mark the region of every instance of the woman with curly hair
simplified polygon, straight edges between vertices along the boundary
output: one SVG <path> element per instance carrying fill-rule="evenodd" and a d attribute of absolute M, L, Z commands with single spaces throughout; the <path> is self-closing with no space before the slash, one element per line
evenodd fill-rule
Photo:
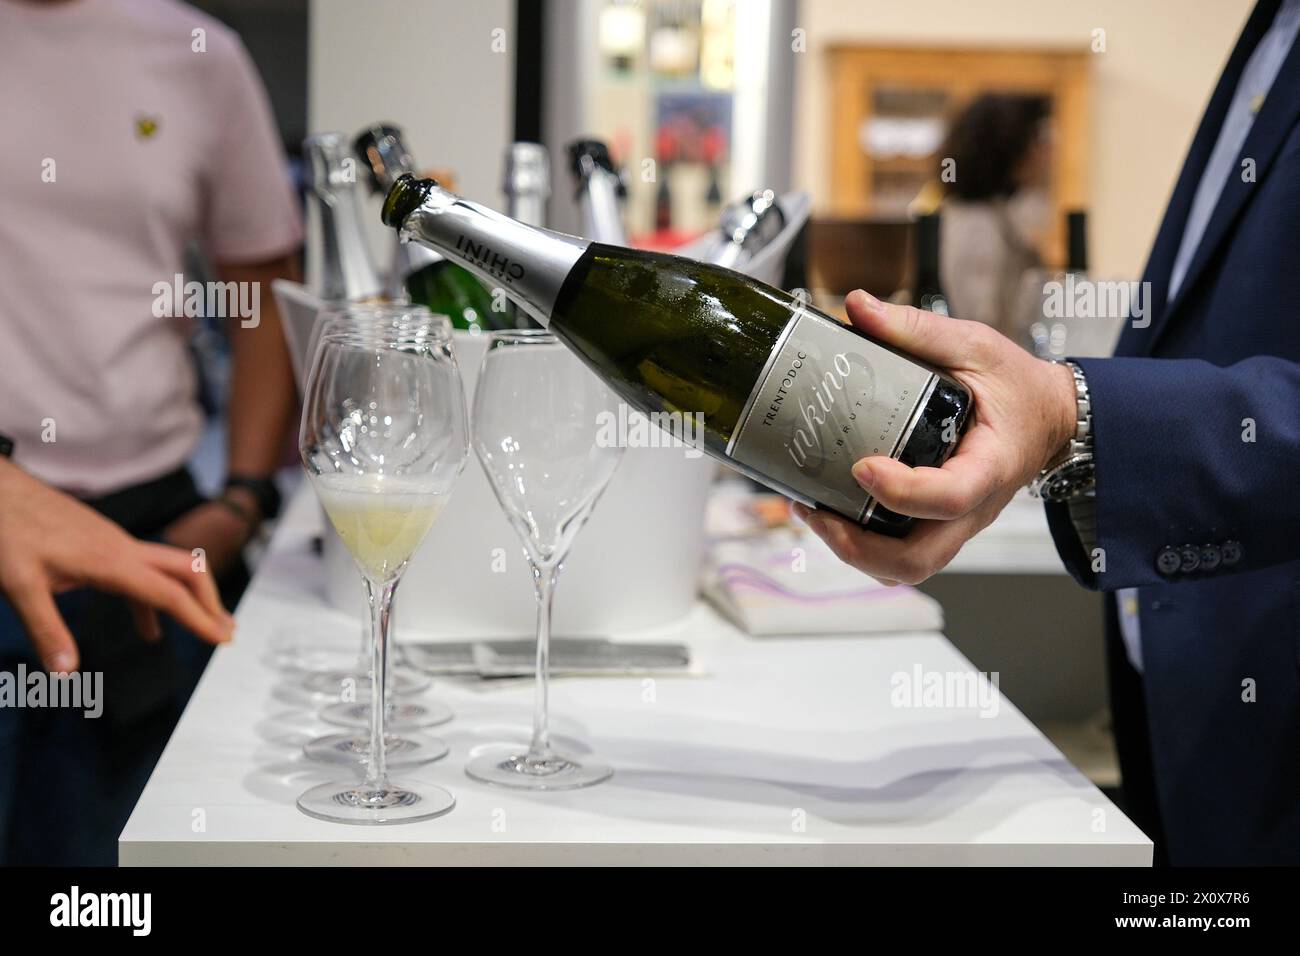
<path fill-rule="evenodd" d="M 941 278 L 953 316 L 988 323 L 1013 340 L 1025 345 L 1027 330 L 1019 327 L 1016 305 L 1023 272 L 1041 264 L 1037 250 L 1051 210 L 1046 191 L 1051 161 L 1048 102 L 1042 97 L 991 93 L 975 99 L 955 120 L 940 155 L 940 176 L 944 189 L 941 247 Z"/>

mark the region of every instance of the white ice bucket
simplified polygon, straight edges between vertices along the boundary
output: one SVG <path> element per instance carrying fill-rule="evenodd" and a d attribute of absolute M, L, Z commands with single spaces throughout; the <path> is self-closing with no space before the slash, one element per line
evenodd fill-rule
<path fill-rule="evenodd" d="M 554 631 L 558 635 L 610 635 L 669 622 L 687 613 L 695 602 L 704 547 L 705 498 L 715 465 L 706 457 L 688 457 L 686 447 L 628 448 L 614 476 L 579 535 L 561 572 L 556 595 Z M 506 518 L 473 452 L 451 497 L 405 574 L 396 600 L 398 626 L 435 639 L 532 635 L 535 624 L 535 592 L 521 543 Z M 330 602 L 358 616 L 363 610 L 363 588 L 353 561 L 330 528 L 323 540 Z M 470 404 L 488 336 L 456 332 L 454 345 Z"/>

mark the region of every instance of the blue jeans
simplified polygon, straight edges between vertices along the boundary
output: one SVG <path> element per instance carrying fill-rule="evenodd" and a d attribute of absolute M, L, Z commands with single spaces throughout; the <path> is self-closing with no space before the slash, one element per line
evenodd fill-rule
<path fill-rule="evenodd" d="M 61 596 L 58 604 L 82 651 L 83 672 L 102 671 L 103 713 L 93 719 L 80 709 L 0 707 L 0 865 L 115 866 L 117 861 L 117 840 L 209 656 L 210 648 L 172 622 L 163 620 L 164 640 L 156 645 L 146 644 L 133 633 L 125 603 L 94 592 L 80 591 Z M 13 609 L 0 598 L 0 670 L 16 674 L 21 662 L 29 674 L 43 670 Z M 93 631 L 124 623 L 143 653 L 105 656 L 88 649 Z"/>

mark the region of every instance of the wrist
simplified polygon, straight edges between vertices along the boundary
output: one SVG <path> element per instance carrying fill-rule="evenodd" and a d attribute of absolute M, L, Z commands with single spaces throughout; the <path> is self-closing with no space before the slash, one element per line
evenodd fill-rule
<path fill-rule="evenodd" d="M 1051 449 L 1043 468 L 1030 484 L 1030 494 L 1049 502 L 1064 502 L 1090 497 L 1094 494 L 1096 481 L 1092 450 L 1093 446 L 1091 398 L 1084 369 L 1069 360 L 1059 364 L 1058 370 L 1067 376 L 1072 391 L 1073 427 L 1062 444 L 1060 434 L 1053 435 L 1050 441 Z M 1066 420 L 1063 415 L 1058 422 L 1056 411 L 1059 399 L 1048 401 L 1048 421 L 1053 424 L 1051 431 L 1064 427 Z M 1055 387 L 1050 387 L 1054 396 L 1061 394 Z"/>
<path fill-rule="evenodd" d="M 255 517 L 255 523 L 277 518 L 281 505 L 281 497 L 273 477 L 249 475 L 232 472 L 227 478 L 222 497 L 231 499 L 242 506 L 246 503 Z"/>
<path fill-rule="evenodd" d="M 1062 363 L 1049 363 L 1050 396 L 1048 420 L 1050 424 L 1046 455 L 1039 467 L 1040 471 L 1056 463 L 1064 457 L 1075 437 L 1078 426 L 1078 402 L 1074 375 L 1069 365 Z"/>
<path fill-rule="evenodd" d="M 235 487 L 228 487 L 216 498 L 211 503 L 218 506 L 232 517 L 238 519 L 250 536 L 264 520 L 257 498 L 246 489 Z"/>

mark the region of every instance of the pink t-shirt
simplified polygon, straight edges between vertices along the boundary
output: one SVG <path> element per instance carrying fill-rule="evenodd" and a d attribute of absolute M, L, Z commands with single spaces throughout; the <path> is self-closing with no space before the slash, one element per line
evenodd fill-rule
<path fill-rule="evenodd" d="M 186 345 L 192 319 L 155 317 L 156 285 L 184 273 L 185 244 L 197 240 L 216 264 L 252 263 L 287 254 L 301 242 L 301 224 L 265 92 L 244 48 L 234 33 L 215 19 L 173 0 L 64 0 L 52 4 L 0 0 L 0 343 L 0 432 L 16 440 L 15 460 L 38 477 L 77 494 L 97 495 L 160 476 L 187 461 L 203 428 L 193 367 Z"/>

